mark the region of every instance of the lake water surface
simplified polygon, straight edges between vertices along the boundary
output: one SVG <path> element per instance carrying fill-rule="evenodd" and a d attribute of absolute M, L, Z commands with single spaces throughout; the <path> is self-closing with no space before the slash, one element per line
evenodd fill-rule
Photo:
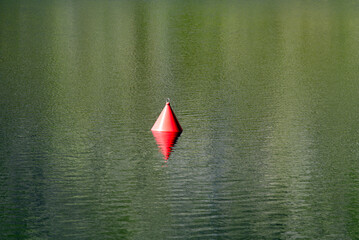
<path fill-rule="evenodd" d="M 163 1 L 1 0 L 0 8 L 0 239 L 336 239 L 359 239 L 359 5 L 357 1 L 196 1 Z M 184 130 L 167 162 L 163 157 L 150 130 L 165 104 L 166 98 L 170 98 L 173 109 Z"/>

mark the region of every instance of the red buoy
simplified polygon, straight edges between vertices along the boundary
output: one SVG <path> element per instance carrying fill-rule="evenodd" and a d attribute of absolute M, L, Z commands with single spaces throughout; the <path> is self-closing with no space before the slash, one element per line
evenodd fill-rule
<path fill-rule="evenodd" d="M 177 139 L 180 135 L 182 131 L 182 128 L 179 123 L 170 105 L 169 101 L 167 101 L 165 106 L 162 111 L 160 115 L 153 126 L 151 130 L 159 148 L 163 155 L 165 160 L 167 161 L 175 144 Z"/>
<path fill-rule="evenodd" d="M 151 130 L 152 131 L 171 132 L 182 132 L 182 128 L 179 123 L 171 107 L 169 102 L 167 101 L 165 106 L 160 115 L 153 126 Z"/>

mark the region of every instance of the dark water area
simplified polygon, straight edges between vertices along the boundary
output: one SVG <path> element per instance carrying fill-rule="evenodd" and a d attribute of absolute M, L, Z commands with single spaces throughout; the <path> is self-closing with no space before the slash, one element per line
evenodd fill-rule
<path fill-rule="evenodd" d="M 354 1 L 153 1 L 3 0 L 0 7 L 0 239 L 359 239 L 359 3 Z M 184 131 L 177 140 L 166 162 L 150 130 L 165 104 L 166 98 L 171 98 L 171 104 Z"/>

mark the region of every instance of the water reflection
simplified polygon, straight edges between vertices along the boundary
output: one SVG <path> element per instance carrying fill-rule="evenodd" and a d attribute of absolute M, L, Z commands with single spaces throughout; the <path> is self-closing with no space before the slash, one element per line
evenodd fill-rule
<path fill-rule="evenodd" d="M 152 133 L 156 141 L 160 151 L 163 155 L 163 157 L 165 160 L 166 163 L 168 159 L 172 151 L 172 150 L 178 139 L 181 134 L 180 132 L 166 132 L 152 131 Z"/>

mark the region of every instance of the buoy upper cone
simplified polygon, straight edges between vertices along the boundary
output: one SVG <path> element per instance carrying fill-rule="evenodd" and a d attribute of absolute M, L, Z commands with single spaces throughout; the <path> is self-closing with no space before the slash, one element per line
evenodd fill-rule
<path fill-rule="evenodd" d="M 166 102 L 166 104 L 160 115 L 153 126 L 151 130 L 152 131 L 172 132 L 182 132 L 182 128 L 179 123 L 171 107 L 169 102 Z"/>

